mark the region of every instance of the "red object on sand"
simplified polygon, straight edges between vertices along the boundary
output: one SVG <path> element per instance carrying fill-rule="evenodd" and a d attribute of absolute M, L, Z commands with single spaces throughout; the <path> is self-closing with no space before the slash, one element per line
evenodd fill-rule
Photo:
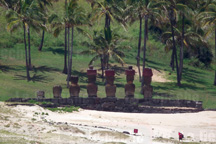
<path fill-rule="evenodd" d="M 145 68 L 143 72 L 143 76 L 145 76 L 152 77 L 153 75 L 152 69 L 148 68 Z"/>
<path fill-rule="evenodd" d="M 178 134 L 179 136 L 179 140 L 182 140 L 183 138 L 183 134 L 179 132 Z"/>
<path fill-rule="evenodd" d="M 138 129 L 134 129 L 134 133 L 138 133 Z"/>

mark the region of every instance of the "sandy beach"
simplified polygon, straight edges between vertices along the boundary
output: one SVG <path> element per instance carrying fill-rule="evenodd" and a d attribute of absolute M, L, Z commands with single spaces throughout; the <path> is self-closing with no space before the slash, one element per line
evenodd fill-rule
<path fill-rule="evenodd" d="M 216 112 L 212 111 L 205 111 L 197 113 L 173 114 L 147 114 L 125 113 L 104 112 L 87 110 L 80 109 L 79 112 L 65 113 L 53 112 L 38 106 L 16 106 L 10 107 L 1 102 L 0 105 L 0 141 L 10 143 L 16 142 L 19 143 L 41 143 L 56 144 L 95 143 L 101 144 L 108 143 L 121 143 L 134 144 L 138 143 L 147 144 L 156 143 L 154 144 L 171 143 L 178 143 L 178 132 L 182 132 L 184 135 L 184 142 L 212 143 L 216 143 Z M 134 135 L 134 129 L 138 129 L 138 133 Z M 130 134 L 124 134 L 123 132 L 128 133 Z"/>

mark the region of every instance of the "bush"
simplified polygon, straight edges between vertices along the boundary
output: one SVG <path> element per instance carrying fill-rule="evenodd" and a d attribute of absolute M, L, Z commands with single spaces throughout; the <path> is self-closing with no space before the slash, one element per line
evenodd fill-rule
<path fill-rule="evenodd" d="M 206 46 L 199 46 L 201 47 L 197 47 L 192 49 L 185 49 L 184 54 L 184 58 L 189 59 L 190 59 L 190 65 L 192 65 L 198 67 L 202 67 L 204 65 L 206 67 L 210 66 L 211 63 L 213 59 L 213 55 L 210 48 Z"/>
<path fill-rule="evenodd" d="M 201 47 L 198 52 L 198 56 L 197 57 L 201 63 L 202 62 L 204 64 L 206 65 L 204 66 L 209 66 L 211 64 L 213 57 L 213 55 L 209 47 Z"/>

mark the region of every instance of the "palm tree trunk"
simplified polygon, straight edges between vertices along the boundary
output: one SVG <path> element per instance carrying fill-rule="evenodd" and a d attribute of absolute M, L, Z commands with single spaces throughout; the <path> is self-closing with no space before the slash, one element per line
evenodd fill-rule
<path fill-rule="evenodd" d="M 68 32 L 67 30 L 68 34 L 68 38 L 67 36 L 68 40 L 68 46 L 67 44 L 68 48 L 68 65 L 67 78 L 67 86 L 69 89 L 69 84 L 70 76 L 69 78 L 70 74 L 70 29 L 68 26 Z"/>
<path fill-rule="evenodd" d="M 180 62 L 179 69 L 180 75 L 179 73 L 180 77 L 180 81 L 182 78 L 183 64 L 183 60 L 184 56 L 183 58 L 184 46 L 184 28 L 185 24 L 184 26 L 185 17 L 183 13 L 182 14 L 182 37 L 181 41 L 180 56 Z"/>
<path fill-rule="evenodd" d="M 145 22 L 144 37 L 144 41 L 143 56 L 143 68 L 142 72 L 144 72 L 146 59 L 146 47 L 147 43 L 148 31 L 148 16 L 145 16 Z M 141 90 L 141 94 L 143 94 L 144 79 L 143 75 L 142 77 L 142 81 Z"/>
<path fill-rule="evenodd" d="M 107 67 L 107 71 L 109 68 L 109 55 L 107 55 L 107 63 L 106 61 Z"/>
<path fill-rule="evenodd" d="M 64 66 L 63 73 L 66 74 L 67 74 L 67 27 L 65 24 L 65 43 L 64 56 Z"/>
<path fill-rule="evenodd" d="M 215 63 L 216 61 L 216 24 L 215 26 Z M 215 77 L 214 84 L 216 87 L 216 68 L 215 71 Z"/>
<path fill-rule="evenodd" d="M 69 65 L 68 69 L 69 69 L 68 73 L 67 86 L 69 89 L 69 82 L 71 77 L 72 67 L 72 62 L 73 48 L 73 39 L 74 35 L 73 37 L 74 32 L 74 28 L 72 25 L 72 31 L 71 44 L 70 57 Z"/>
<path fill-rule="evenodd" d="M 67 64 L 67 33 L 68 27 L 66 22 L 65 25 L 65 44 L 64 57 L 64 66 L 63 73 L 65 74 L 69 73 L 66 71 L 68 71 Z M 67 8 L 67 0 L 65 0 L 65 12 Z M 65 14 L 65 17 L 67 17 L 67 11 Z"/>
<path fill-rule="evenodd" d="M 104 78 L 104 65 L 103 58 L 104 60 L 103 55 L 100 55 L 101 67 L 102 73 L 102 77 L 100 78 Z"/>
<path fill-rule="evenodd" d="M 105 28 L 111 27 L 110 26 L 110 19 L 108 14 L 106 14 L 105 17 Z"/>
<path fill-rule="evenodd" d="M 43 29 L 42 36 L 42 37 L 40 45 L 38 49 L 40 51 L 42 51 L 44 40 L 45 31 Z M 46 24 L 45 20 L 43 24 L 45 25 Z"/>
<path fill-rule="evenodd" d="M 177 77 L 177 85 L 180 86 L 181 84 L 181 82 L 179 74 L 178 60 L 177 55 L 176 47 L 174 35 L 176 34 L 174 34 L 174 30 L 173 26 L 174 28 L 173 19 L 173 9 L 171 12 L 170 22 L 171 24 L 172 38 L 173 44 L 173 48 L 174 58 L 176 63 Z"/>
<path fill-rule="evenodd" d="M 137 64 L 139 76 L 140 83 L 142 79 L 141 76 L 140 63 L 140 54 L 141 46 L 142 32 L 142 19 L 141 14 L 139 17 L 140 21 L 140 25 L 139 38 L 138 47 L 137 60 Z"/>
<path fill-rule="evenodd" d="M 146 48 L 148 36 L 148 15 L 145 15 L 145 21 L 144 36 L 144 40 L 143 55 L 143 68 L 142 72 L 144 72 L 146 59 Z M 143 94 L 144 79 L 144 76 L 142 76 L 141 90 L 141 94 Z M 145 2 L 146 8 L 148 6 L 149 2 L 149 0 L 146 0 Z"/>
<path fill-rule="evenodd" d="M 68 34 L 67 32 L 68 36 L 67 39 L 68 37 L 68 42 L 67 40 L 68 44 L 67 46 L 68 56 L 68 60 L 67 58 L 68 62 L 68 73 L 69 71 L 69 65 L 70 51 L 70 28 L 68 26 L 68 32 L 67 30 Z"/>
<path fill-rule="evenodd" d="M 173 72 L 175 70 L 174 57 L 174 50 L 172 50 L 171 61 L 170 62 L 170 66 L 172 69 Z"/>
<path fill-rule="evenodd" d="M 31 47 L 30 42 L 30 29 L 29 25 L 27 30 L 28 36 L 28 53 L 29 59 L 28 57 L 29 63 L 29 69 L 31 70 L 32 69 L 31 60 L 31 49 L 30 45 Z"/>
<path fill-rule="evenodd" d="M 30 81 L 30 76 L 28 62 L 28 54 L 27 50 L 26 37 L 26 32 L 25 23 L 23 22 L 24 35 L 24 39 L 25 51 L 26 67 L 27 79 L 27 81 Z"/>

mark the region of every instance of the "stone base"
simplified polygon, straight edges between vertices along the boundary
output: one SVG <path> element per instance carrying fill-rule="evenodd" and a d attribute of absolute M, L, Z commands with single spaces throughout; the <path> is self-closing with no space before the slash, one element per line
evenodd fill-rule
<path fill-rule="evenodd" d="M 59 96 L 54 96 L 54 99 L 61 99 L 63 97 Z"/>
<path fill-rule="evenodd" d="M 134 98 L 134 95 L 126 95 L 125 97 L 126 99 L 129 98 Z"/>
<path fill-rule="evenodd" d="M 97 98 L 97 95 L 88 95 L 89 98 Z"/>

